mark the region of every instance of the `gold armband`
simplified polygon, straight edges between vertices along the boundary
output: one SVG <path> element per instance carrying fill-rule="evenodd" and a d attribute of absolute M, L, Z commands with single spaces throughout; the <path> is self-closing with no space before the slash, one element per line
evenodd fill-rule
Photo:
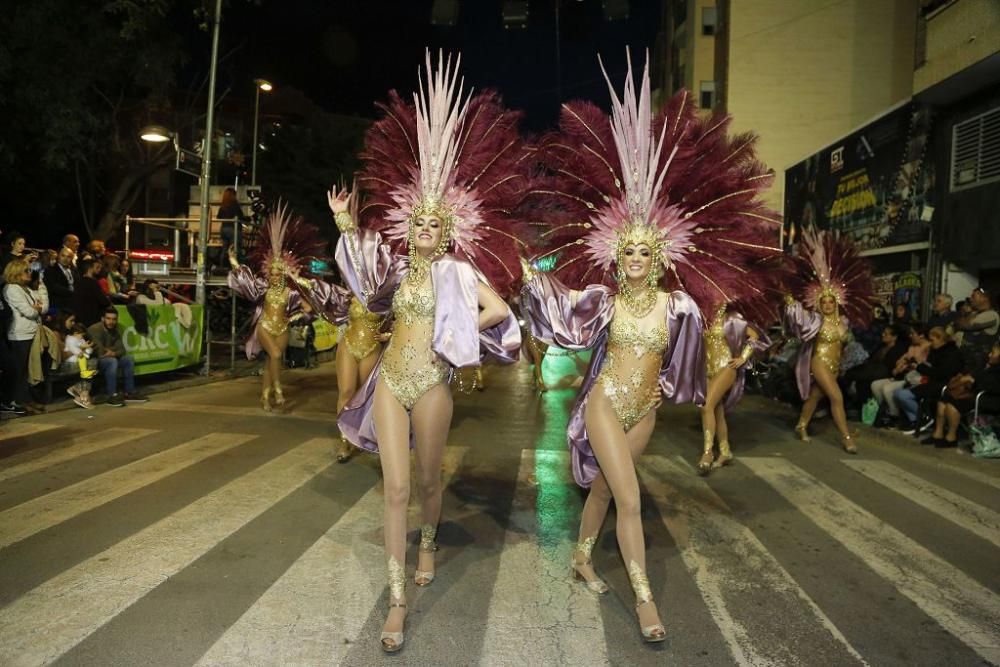
<path fill-rule="evenodd" d="M 335 213 L 335 223 L 341 233 L 346 233 L 354 231 L 356 229 L 354 221 L 350 213 L 346 210 Z"/>
<path fill-rule="evenodd" d="M 520 260 L 522 270 L 523 282 L 527 283 L 532 280 L 536 276 L 536 272 L 528 261 L 521 257 Z"/>
<path fill-rule="evenodd" d="M 785 304 L 790 305 L 794 303 L 795 303 L 795 298 L 790 294 L 786 294 L 784 297 Z"/>
<path fill-rule="evenodd" d="M 741 352 L 739 358 L 744 365 L 749 361 L 753 354 L 753 346 L 748 342 L 744 347 Z"/>

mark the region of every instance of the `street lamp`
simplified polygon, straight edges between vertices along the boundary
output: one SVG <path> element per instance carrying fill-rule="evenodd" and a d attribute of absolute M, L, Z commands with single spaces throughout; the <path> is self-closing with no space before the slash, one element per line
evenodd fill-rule
<path fill-rule="evenodd" d="M 162 126 L 158 125 L 150 125 L 140 129 L 140 138 L 144 141 L 154 143 L 163 143 L 171 140 L 172 136 L 171 132 Z"/>
<path fill-rule="evenodd" d="M 254 123 L 253 137 L 252 160 L 251 186 L 256 186 L 256 159 L 258 144 L 259 103 L 261 91 L 270 93 L 273 89 L 273 85 L 269 82 L 263 79 L 255 79 L 255 100 Z"/>

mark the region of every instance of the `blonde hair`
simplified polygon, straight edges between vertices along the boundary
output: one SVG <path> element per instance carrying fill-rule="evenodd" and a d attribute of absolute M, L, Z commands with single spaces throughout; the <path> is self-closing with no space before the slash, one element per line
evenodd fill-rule
<path fill-rule="evenodd" d="M 28 262 L 20 258 L 15 258 L 10 261 L 4 269 L 3 274 L 4 281 L 9 284 L 25 285 L 28 281 L 24 278 L 24 273 L 30 269 Z"/>

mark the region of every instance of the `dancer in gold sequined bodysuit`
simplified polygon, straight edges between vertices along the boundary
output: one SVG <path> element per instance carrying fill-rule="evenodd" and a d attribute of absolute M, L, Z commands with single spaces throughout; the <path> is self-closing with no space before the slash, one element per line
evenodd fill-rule
<path fill-rule="evenodd" d="M 336 352 L 336 370 L 338 394 L 337 413 L 341 411 L 375 367 L 383 343 L 389 336 L 381 331 L 383 321 L 382 317 L 369 311 L 357 299 L 352 297 L 348 313 L 348 324 Z M 336 457 L 338 462 L 343 463 L 349 460 L 354 450 L 346 439 L 341 438 Z"/>

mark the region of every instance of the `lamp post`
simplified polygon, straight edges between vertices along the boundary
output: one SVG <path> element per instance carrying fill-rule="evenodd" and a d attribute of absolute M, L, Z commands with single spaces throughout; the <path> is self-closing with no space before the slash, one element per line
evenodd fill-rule
<path fill-rule="evenodd" d="M 256 186 L 256 163 L 258 143 L 259 103 L 260 97 L 260 91 L 269 92 L 273 90 L 272 84 L 264 79 L 255 79 L 255 100 L 254 123 L 253 136 L 252 159 L 251 186 Z"/>
<path fill-rule="evenodd" d="M 200 206 L 198 244 L 198 257 L 196 267 L 196 302 L 206 306 L 206 276 L 207 270 L 206 261 L 210 221 L 209 195 L 214 124 L 214 112 L 219 36 L 221 20 L 222 0 L 216 0 L 214 15 L 207 111 L 201 175 L 199 179 L 200 195 Z"/>

